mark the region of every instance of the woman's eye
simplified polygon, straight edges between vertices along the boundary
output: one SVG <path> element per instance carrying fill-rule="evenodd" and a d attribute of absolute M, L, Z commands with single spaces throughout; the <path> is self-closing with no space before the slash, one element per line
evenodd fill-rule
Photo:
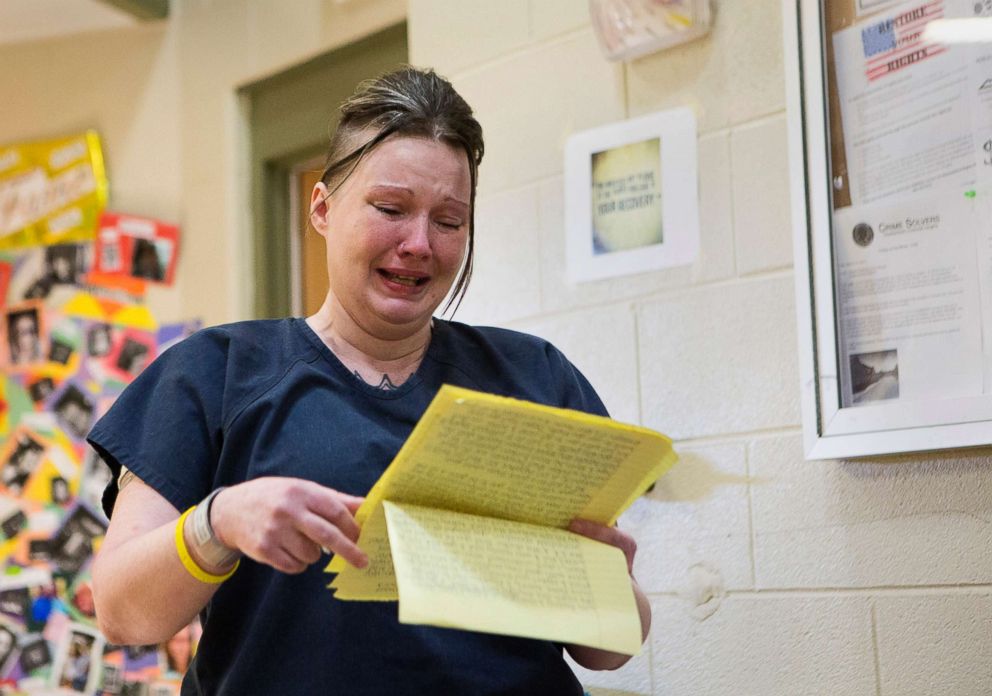
<path fill-rule="evenodd" d="M 462 227 L 463 223 L 459 221 L 442 220 L 438 220 L 437 224 L 442 227 L 454 231 L 458 230 Z"/>
<path fill-rule="evenodd" d="M 400 210 L 398 208 L 391 206 L 378 204 L 374 204 L 374 207 L 380 212 L 388 216 L 392 217 L 400 214 Z"/>

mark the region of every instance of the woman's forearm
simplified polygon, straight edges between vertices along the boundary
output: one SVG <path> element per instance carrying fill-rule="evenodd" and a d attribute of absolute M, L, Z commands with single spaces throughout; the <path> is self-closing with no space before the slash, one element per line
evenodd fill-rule
<path fill-rule="evenodd" d="M 146 644 L 167 639 L 189 622 L 209 600 L 220 585 L 200 581 L 185 568 L 177 550 L 176 527 L 179 513 L 165 498 L 137 478 L 120 492 L 107 535 L 93 567 L 93 585 L 99 626 L 112 642 L 123 644 Z M 304 480 L 281 477 L 259 478 L 220 491 L 210 508 L 211 524 L 219 542 L 279 571 L 299 574 L 322 557 L 324 548 L 363 568 L 368 558 L 355 544 L 360 530 L 353 516 L 363 500 Z M 226 569 L 211 568 L 197 559 L 193 543 L 186 544 L 196 566 L 207 574 L 221 576 Z M 185 539 L 191 540 L 187 522 Z"/>
<path fill-rule="evenodd" d="M 165 641 L 190 622 L 208 601 L 219 586 L 198 581 L 183 566 L 176 547 L 175 534 L 178 512 L 160 496 L 140 481 L 135 481 L 122 492 L 114 512 L 113 523 L 95 560 L 92 575 L 97 621 L 100 629 L 111 642 L 118 644 L 148 644 Z"/>
<path fill-rule="evenodd" d="M 631 656 L 606 650 L 573 644 L 567 646 L 567 651 L 574 661 L 586 669 L 595 670 L 611 670 L 619 668 L 628 662 Z M 651 610 L 649 601 L 635 580 L 631 578 L 634 595 L 641 624 L 642 642 L 646 640 L 651 624 Z"/>

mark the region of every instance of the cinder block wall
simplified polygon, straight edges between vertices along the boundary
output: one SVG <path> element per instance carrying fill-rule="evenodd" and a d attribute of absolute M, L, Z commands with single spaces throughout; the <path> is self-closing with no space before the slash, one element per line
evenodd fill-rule
<path fill-rule="evenodd" d="M 477 276 L 457 319 L 517 328 L 547 337 L 561 347 L 597 387 L 615 417 L 660 429 L 675 438 L 683 461 L 621 521 L 639 540 L 638 576 L 653 601 L 654 623 L 650 646 L 618 673 L 580 673 L 592 692 L 706 696 L 781 695 L 977 696 L 992 694 L 992 463 L 989 449 L 858 462 L 804 462 L 801 448 L 780 0 L 722 0 L 710 38 L 623 65 L 601 58 L 583 0 L 409 0 L 411 62 L 433 66 L 449 77 L 477 110 L 488 137 L 479 198 Z M 700 259 L 690 267 L 574 286 L 564 278 L 563 143 L 572 132 L 679 105 L 693 106 L 698 118 L 702 238 Z"/>
<path fill-rule="evenodd" d="M 449 75 L 478 111 L 488 135 L 479 204 L 478 272 L 458 320 L 511 326 L 544 335 L 560 346 L 596 385 L 616 418 L 660 428 L 675 438 L 683 461 L 622 520 L 640 541 L 637 574 L 654 602 L 654 629 L 645 653 L 617 673 L 581 674 L 592 691 L 675 696 L 911 695 L 984 696 L 992 693 L 992 468 L 989 449 L 881 461 L 806 463 L 801 453 L 779 0 L 717 0 L 716 28 L 708 39 L 624 65 L 606 63 L 595 45 L 584 0 L 409 0 L 411 60 Z M 13 96 L 0 115 L 0 143 L 96 128 L 104 135 L 116 209 L 180 220 L 186 233 L 178 292 L 150 298 L 163 320 L 202 315 L 210 324 L 244 318 L 248 293 L 243 157 L 235 88 L 403 17 L 400 0 L 251 0 L 173 2 L 175 15 L 167 24 L 0 48 L 0 91 Z M 562 145 L 571 132 L 679 105 L 693 106 L 699 121 L 702 251 L 694 266 L 578 286 L 567 284 L 563 264 Z"/>

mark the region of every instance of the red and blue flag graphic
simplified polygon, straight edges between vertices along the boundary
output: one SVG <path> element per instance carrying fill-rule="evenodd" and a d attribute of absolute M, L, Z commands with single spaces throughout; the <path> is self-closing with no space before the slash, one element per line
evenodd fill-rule
<path fill-rule="evenodd" d="M 944 16 L 944 0 L 931 0 L 895 16 L 872 24 L 861 30 L 861 35 L 865 61 L 865 74 L 869 81 L 873 81 L 945 52 L 947 48 L 941 44 L 925 41 L 923 35 L 926 26 L 930 21 Z"/>

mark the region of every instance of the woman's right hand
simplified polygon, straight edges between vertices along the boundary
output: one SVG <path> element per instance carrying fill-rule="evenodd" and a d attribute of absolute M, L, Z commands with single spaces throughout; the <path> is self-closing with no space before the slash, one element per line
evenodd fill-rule
<path fill-rule="evenodd" d="M 368 564 L 367 555 L 356 546 L 360 529 L 353 515 L 364 500 L 303 479 L 284 477 L 266 477 L 253 480 L 224 489 L 213 499 L 210 511 L 211 525 L 219 540 L 228 547 L 237 549 L 254 560 L 290 574 L 301 573 L 310 565 L 320 559 L 323 549 L 339 555 L 354 566 L 361 568 Z"/>

